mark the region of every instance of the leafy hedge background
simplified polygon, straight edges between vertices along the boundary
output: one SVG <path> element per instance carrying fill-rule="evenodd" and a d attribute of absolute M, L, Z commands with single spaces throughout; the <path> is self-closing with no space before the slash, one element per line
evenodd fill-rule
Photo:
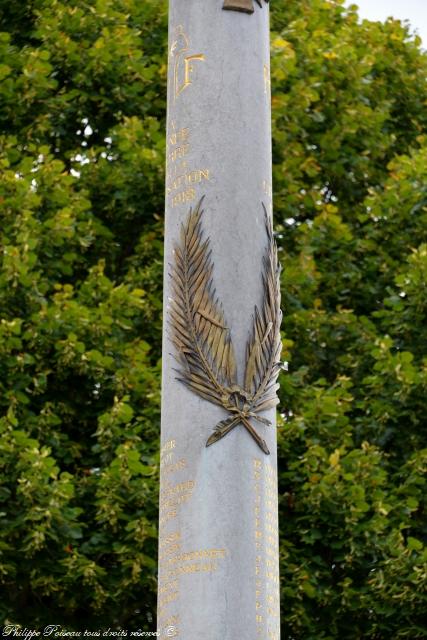
<path fill-rule="evenodd" d="M 167 9 L 165 0 L 0 0 L 0 596 L 0 621 L 38 627 L 54 622 L 70 629 L 123 627 L 153 630 L 155 614 L 161 312 Z M 427 274 L 427 62 L 418 39 L 398 22 L 359 22 L 356 7 L 344 8 L 341 0 L 276 0 L 271 6 L 275 221 L 283 264 L 284 342 L 289 371 L 282 378 L 279 430 L 282 609 L 284 638 L 305 640 L 425 638 L 427 555 L 425 549 L 427 366 L 426 348 Z"/>

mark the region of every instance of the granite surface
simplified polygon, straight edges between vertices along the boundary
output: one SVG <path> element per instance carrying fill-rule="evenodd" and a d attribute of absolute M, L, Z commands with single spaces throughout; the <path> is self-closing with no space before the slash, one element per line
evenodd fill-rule
<path fill-rule="evenodd" d="M 206 449 L 205 443 L 216 423 L 227 416 L 225 411 L 192 393 L 176 379 L 176 355 L 167 333 L 167 320 L 171 294 L 169 264 L 174 261 L 173 248 L 190 209 L 204 196 L 203 226 L 211 241 L 215 285 L 235 347 L 240 381 L 244 372 L 245 345 L 252 325 L 254 306 L 262 303 L 261 264 L 267 243 L 262 202 L 271 213 L 271 115 L 269 73 L 269 16 L 267 4 L 250 14 L 222 10 L 223 0 L 170 0 L 169 43 L 164 323 L 163 354 L 158 628 L 163 637 L 176 637 L 186 640 L 276 640 L 280 637 L 279 610 L 276 445 L 275 427 L 256 425 L 272 454 L 266 457 L 241 424 L 219 442 Z M 274 409 L 264 415 L 274 422 Z"/>

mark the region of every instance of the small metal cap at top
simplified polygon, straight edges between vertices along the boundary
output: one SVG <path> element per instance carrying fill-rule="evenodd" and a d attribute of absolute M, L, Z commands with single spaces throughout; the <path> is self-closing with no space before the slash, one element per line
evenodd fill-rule
<path fill-rule="evenodd" d="M 226 10 L 232 10 L 240 12 L 243 12 L 251 14 L 254 12 L 254 0 L 224 0 L 223 9 Z M 262 7 L 261 0 L 255 0 L 260 7 Z M 265 2 L 269 2 L 269 0 L 265 0 Z"/>

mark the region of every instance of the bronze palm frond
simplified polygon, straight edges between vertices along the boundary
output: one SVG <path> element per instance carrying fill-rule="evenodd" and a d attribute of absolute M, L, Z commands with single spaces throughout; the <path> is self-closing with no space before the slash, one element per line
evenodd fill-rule
<path fill-rule="evenodd" d="M 273 407 L 277 404 L 277 378 L 281 367 L 280 358 L 281 347 L 280 330 L 281 319 L 279 273 L 277 251 L 270 220 L 264 207 L 268 244 L 263 260 L 263 271 L 262 276 L 264 295 L 261 309 L 255 308 L 252 333 L 247 344 L 244 386 L 237 384 L 237 368 L 229 329 L 226 325 L 222 307 L 215 293 L 212 276 L 214 266 L 211 257 L 209 238 L 205 239 L 202 228 L 202 198 L 194 210 L 190 209 L 186 224 L 182 226 L 180 241 L 174 248 L 175 261 L 171 268 L 172 292 L 169 321 L 171 329 L 171 339 L 179 356 L 180 366 L 177 379 L 201 397 L 225 409 L 229 416 L 217 424 L 212 435 L 207 439 L 206 447 L 216 442 L 241 423 L 265 453 L 270 454 L 267 445 L 251 424 L 250 419 L 269 425 L 269 421 L 257 414 Z"/>

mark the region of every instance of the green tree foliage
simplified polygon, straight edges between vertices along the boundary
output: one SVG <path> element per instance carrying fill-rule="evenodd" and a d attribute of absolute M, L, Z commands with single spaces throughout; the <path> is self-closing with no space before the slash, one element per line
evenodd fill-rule
<path fill-rule="evenodd" d="M 20 3 L 1 2 L 2 20 L 0 77 L 1 263 L 0 286 L 0 377 L 1 381 L 0 508 L 0 619 L 33 626 L 57 622 L 76 628 L 135 622 L 136 628 L 153 629 L 152 617 L 155 610 L 158 481 L 159 367 L 161 331 L 162 231 L 167 8 L 156 1 L 108 0 L 67 2 L 34 0 Z"/>
<path fill-rule="evenodd" d="M 427 633 L 423 620 L 427 572 L 425 500 L 426 434 L 423 423 L 427 408 L 427 332 L 425 328 L 427 296 L 427 141 L 425 137 L 427 120 L 426 56 L 420 52 L 419 43 L 397 22 L 358 24 L 355 7 L 345 12 L 339 3 L 316 0 L 291 4 L 273 13 L 274 178 L 278 229 L 282 237 L 284 270 L 285 344 L 290 373 L 282 379 L 283 410 L 280 429 L 281 553 L 284 636 L 306 640 L 376 638 L 423 638 Z"/>
<path fill-rule="evenodd" d="M 155 613 L 164 155 L 167 6 L 165 0 L 21 0 L 20 4 L 0 0 L 0 591 L 0 620 L 35 627 L 54 622 L 69 628 L 123 626 L 152 630 Z M 418 42 L 399 22 L 360 23 L 355 9 L 324 0 L 272 3 L 272 62 L 275 216 L 283 264 L 284 342 L 289 371 L 283 378 L 279 436 L 282 600 L 284 637 L 295 640 L 425 638 L 422 614 L 426 607 L 425 495 L 426 439 L 423 422 L 426 413 L 427 147 L 427 62 Z"/>

